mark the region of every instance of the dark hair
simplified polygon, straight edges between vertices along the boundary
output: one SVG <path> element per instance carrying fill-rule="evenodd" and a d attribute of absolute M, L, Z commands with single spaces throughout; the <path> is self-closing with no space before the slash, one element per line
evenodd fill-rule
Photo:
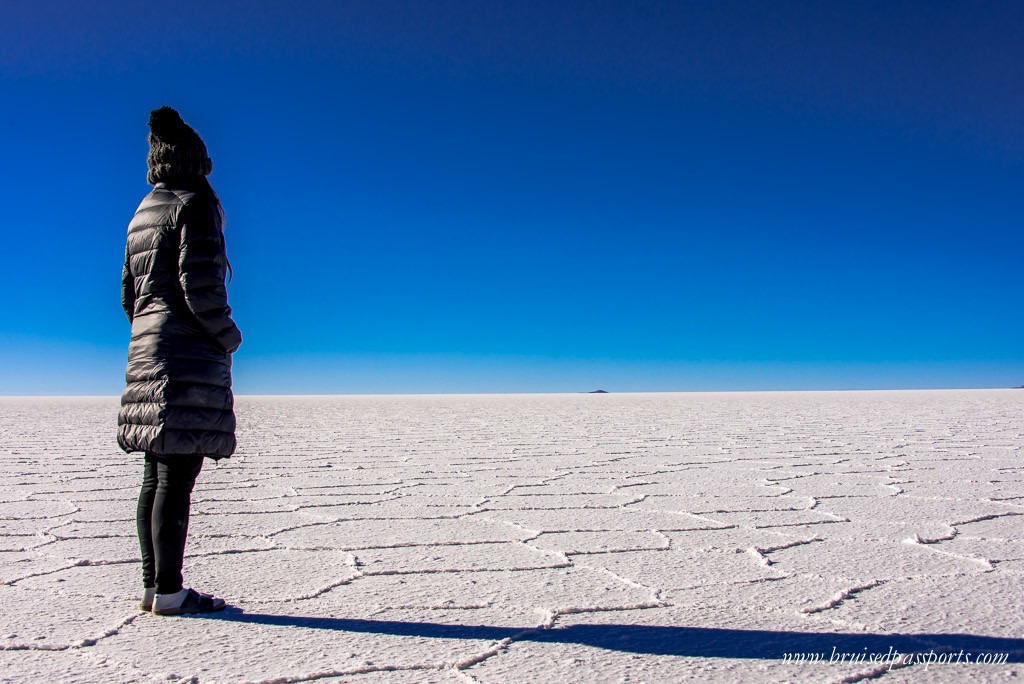
<path fill-rule="evenodd" d="M 224 210 L 218 194 L 216 192 L 205 176 L 199 176 L 195 181 L 197 191 L 205 196 L 211 202 L 221 219 L 221 240 L 222 246 L 224 245 L 223 230 L 223 225 L 226 219 Z M 224 257 L 228 272 L 228 283 L 230 283 L 233 277 L 233 271 L 225 250 Z"/>

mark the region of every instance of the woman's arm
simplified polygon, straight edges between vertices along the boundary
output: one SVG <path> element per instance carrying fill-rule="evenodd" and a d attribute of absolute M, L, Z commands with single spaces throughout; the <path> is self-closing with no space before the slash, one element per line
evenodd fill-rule
<path fill-rule="evenodd" d="M 205 199 L 197 196 L 192 198 L 182 206 L 178 221 L 181 228 L 179 263 L 179 277 L 186 303 L 203 328 L 227 353 L 233 353 L 241 343 L 241 334 L 231 317 L 231 309 L 228 304 L 225 284 L 226 268 L 226 259 L 223 240 L 215 207 Z"/>
<path fill-rule="evenodd" d="M 130 256 L 127 243 L 126 245 L 125 252 L 125 260 L 122 273 L 122 278 L 121 299 L 123 308 L 130 322 L 133 322 L 136 296 L 133 277 L 130 268 Z"/>

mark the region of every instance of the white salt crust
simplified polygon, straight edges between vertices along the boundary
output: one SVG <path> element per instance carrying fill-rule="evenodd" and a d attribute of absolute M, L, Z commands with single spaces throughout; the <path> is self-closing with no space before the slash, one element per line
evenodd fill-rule
<path fill-rule="evenodd" d="M 230 609 L 210 617 L 158 618 L 136 610 L 142 582 L 133 518 L 142 459 L 119 452 L 114 443 L 116 398 L 0 398 L 0 672 L 4 681 L 502 682 L 827 681 L 996 681 L 1024 675 L 1024 390 L 978 390 L 966 391 L 333 397 L 238 397 L 239 452 L 229 461 L 207 463 L 194 492 L 185 583 L 228 599 Z M 1007 653 L 1003 663 L 829 662 L 833 652 L 863 654 L 889 648 L 905 653 Z M 826 660 L 795 662 L 785 654 L 813 652 Z"/>

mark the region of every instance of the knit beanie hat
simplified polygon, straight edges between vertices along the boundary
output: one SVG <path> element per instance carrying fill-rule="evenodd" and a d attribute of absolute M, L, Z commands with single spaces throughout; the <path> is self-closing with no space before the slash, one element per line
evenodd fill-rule
<path fill-rule="evenodd" d="M 183 121 L 177 111 L 169 107 L 164 106 L 151 112 L 149 124 L 151 131 L 148 137 L 150 149 L 147 159 L 148 168 L 147 183 L 154 184 L 166 180 L 209 175 L 212 170 L 212 164 L 203 141 L 195 131 Z"/>

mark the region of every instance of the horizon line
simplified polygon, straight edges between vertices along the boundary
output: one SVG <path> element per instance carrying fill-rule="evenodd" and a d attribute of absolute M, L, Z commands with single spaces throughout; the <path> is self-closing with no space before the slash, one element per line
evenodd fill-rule
<path fill-rule="evenodd" d="M 952 387 L 854 388 L 814 389 L 749 389 L 693 390 L 634 390 L 616 391 L 606 390 L 556 391 L 467 392 L 397 392 L 329 393 L 320 392 L 308 393 L 235 393 L 233 397 L 315 397 L 424 396 L 466 396 L 555 395 L 620 394 L 733 394 L 756 393 L 824 393 L 881 392 L 936 392 L 959 391 L 1004 390 L 1017 390 L 1024 389 L 1024 385 L 1019 386 L 977 387 Z M 120 398 L 120 394 L 76 394 L 0 394 L 0 399 L 35 398 Z"/>

